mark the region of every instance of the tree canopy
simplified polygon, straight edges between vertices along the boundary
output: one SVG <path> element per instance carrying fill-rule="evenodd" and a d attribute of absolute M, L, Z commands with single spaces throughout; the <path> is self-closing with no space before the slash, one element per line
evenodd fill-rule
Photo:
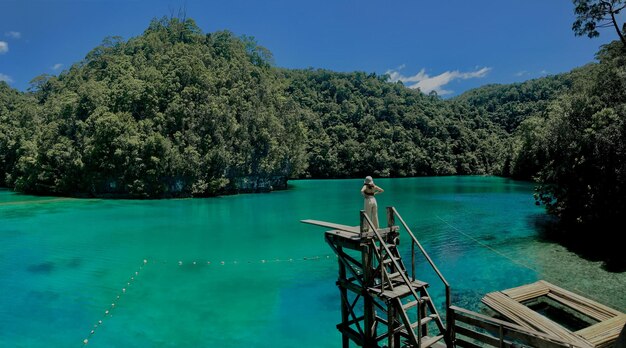
<path fill-rule="evenodd" d="M 616 32 L 623 45 L 623 48 L 626 48 L 626 23 L 620 23 L 617 17 L 626 7 L 626 0 L 574 0 L 576 19 L 572 27 L 574 33 L 578 36 L 582 36 L 587 35 L 590 39 L 600 35 L 599 29 L 610 28 Z"/>

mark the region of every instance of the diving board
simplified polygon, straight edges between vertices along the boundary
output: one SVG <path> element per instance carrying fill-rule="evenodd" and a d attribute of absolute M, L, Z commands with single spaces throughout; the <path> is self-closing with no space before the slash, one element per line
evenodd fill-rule
<path fill-rule="evenodd" d="M 320 226 L 329 228 L 334 230 L 338 230 L 358 234 L 360 233 L 360 227 L 358 226 L 351 226 L 339 224 L 328 222 L 316 220 L 312 220 L 308 219 L 306 220 L 301 220 L 302 223 L 305 223 Z"/>

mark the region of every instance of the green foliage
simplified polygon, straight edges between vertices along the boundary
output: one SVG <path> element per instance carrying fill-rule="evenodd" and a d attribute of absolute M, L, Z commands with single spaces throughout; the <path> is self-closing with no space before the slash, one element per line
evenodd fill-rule
<path fill-rule="evenodd" d="M 599 29 L 606 28 L 612 28 L 617 34 L 625 47 L 626 45 L 626 40 L 624 36 L 626 29 L 626 23 L 618 23 L 618 17 L 620 12 L 626 8 L 626 0 L 574 0 L 576 19 L 572 26 L 575 35 L 580 36 L 586 35 L 590 38 L 599 37 Z"/>
<path fill-rule="evenodd" d="M 546 121 L 546 133 L 549 140 L 545 145 L 547 157 L 545 165 L 540 172 L 539 179 L 542 184 L 538 191 L 540 200 L 545 203 L 549 212 L 558 216 L 571 234 L 570 239 L 578 238 L 592 229 L 597 232 L 596 237 L 611 249 L 613 245 L 619 245 L 619 233 L 614 232 L 614 226 L 620 226 L 626 206 L 626 57 L 621 49 L 621 44 L 615 42 L 604 47 L 598 55 L 600 63 L 592 70 L 588 79 L 580 80 L 572 91 L 555 101 Z M 613 255 L 618 255 L 615 248 Z"/>
<path fill-rule="evenodd" d="M 469 108 L 462 103 L 448 102 L 405 88 L 400 84 L 388 83 L 385 76 L 361 73 L 338 73 L 322 70 L 282 70 L 283 74 L 290 83 L 288 94 L 303 107 L 310 110 L 304 117 L 309 133 L 308 144 L 308 169 L 304 175 L 308 177 L 352 177 L 370 174 L 381 176 L 449 175 L 458 174 L 495 174 L 501 173 L 502 143 L 506 141 L 502 132 L 473 108 Z"/>
<path fill-rule="evenodd" d="M 29 94 L 21 94 L 2 84 L 0 88 L 1 107 L 0 144 L 1 183 L 25 192 L 53 194 L 123 194 L 139 197 L 208 195 L 240 189 L 234 183 L 242 178 L 258 182 L 254 189 L 268 189 L 273 177 L 297 176 L 306 167 L 305 150 L 306 129 L 300 119 L 302 108 L 285 96 L 285 85 L 271 66 L 271 54 L 250 38 L 238 39 L 227 31 L 204 35 L 192 20 L 163 19 L 153 21 L 142 36 L 125 41 L 119 38 L 107 38 L 81 61 L 57 77 L 44 75 L 34 79 Z"/>
<path fill-rule="evenodd" d="M 579 73 L 575 72 L 563 74 L 506 85 L 487 85 L 464 93 L 455 99 L 476 107 L 487 113 L 490 119 L 509 133 L 513 133 L 524 120 L 531 116 L 545 117 L 545 113 L 550 102 L 560 95 L 571 89 L 572 81 Z"/>
<path fill-rule="evenodd" d="M 192 20 L 162 19 L 153 21 L 143 35 L 126 41 L 118 37 L 107 38 L 81 61 L 57 77 L 45 75 L 35 78 L 28 93 L 22 94 L 2 85 L 0 143 L 3 184 L 25 192 L 53 194 L 86 195 L 124 194 L 139 197 L 208 195 L 231 191 L 269 189 L 270 185 L 285 185 L 288 177 L 308 177 L 401 176 L 471 174 L 500 174 L 507 145 L 506 134 L 473 107 L 457 102 L 446 102 L 386 81 L 387 77 L 361 73 L 343 74 L 320 70 L 284 70 L 273 67 L 272 54 L 250 37 L 235 38 L 230 32 L 202 33 Z"/>

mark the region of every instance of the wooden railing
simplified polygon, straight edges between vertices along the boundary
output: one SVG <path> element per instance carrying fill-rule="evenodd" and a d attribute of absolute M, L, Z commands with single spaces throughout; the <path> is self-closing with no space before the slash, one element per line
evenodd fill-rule
<path fill-rule="evenodd" d="M 509 348 L 526 347 L 549 348 L 576 347 L 575 346 L 554 336 L 531 330 L 514 324 L 489 317 L 461 308 L 452 305 L 447 313 L 451 316 L 447 319 L 451 325 L 451 337 L 455 347 L 467 347 L 471 348 L 486 347 L 504 347 Z"/>
<path fill-rule="evenodd" d="M 449 321 L 451 302 L 451 287 L 443 275 L 439 270 L 421 244 L 417 239 L 407 224 L 402 217 L 394 207 L 387 207 L 389 223 L 393 224 L 396 216 L 404 228 L 412 239 L 411 250 L 411 275 L 413 280 L 416 280 L 415 267 L 415 249 L 416 245 L 421 252 L 423 256 L 442 282 L 445 288 L 446 306 L 446 328 L 448 339 L 445 340 L 449 342 L 449 335 L 451 327 L 450 320 Z"/>

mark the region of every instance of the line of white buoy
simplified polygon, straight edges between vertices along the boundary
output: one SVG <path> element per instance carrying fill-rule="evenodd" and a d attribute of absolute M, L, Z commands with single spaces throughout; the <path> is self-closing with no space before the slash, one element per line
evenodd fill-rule
<path fill-rule="evenodd" d="M 288 263 L 307 261 L 313 261 L 328 260 L 337 258 L 337 255 L 322 255 L 320 256 L 289 258 L 284 258 L 262 259 L 243 261 L 239 260 L 223 261 L 199 261 L 195 260 L 191 261 L 184 261 L 180 260 L 173 262 L 180 267 L 185 265 L 202 266 L 207 266 L 216 265 L 223 266 L 243 264 L 262 264 L 279 263 L 283 262 Z M 87 338 L 83 339 L 83 345 L 87 345 L 89 341 L 96 331 L 103 323 L 103 319 L 112 317 L 112 312 L 117 306 L 117 304 L 121 298 L 126 293 L 128 289 L 138 277 L 144 266 L 148 264 L 148 259 L 144 259 L 141 265 L 127 281 L 125 286 L 121 288 L 121 292 L 117 294 L 109 307 L 105 310 L 102 318 L 94 325 Z M 170 262 L 166 260 L 159 261 L 159 260 L 150 259 L 150 264 L 157 264 L 161 263 L 165 264 Z"/>
<path fill-rule="evenodd" d="M 87 338 L 83 339 L 83 345 L 87 345 L 89 343 L 89 339 L 94 335 L 96 331 L 103 323 L 103 319 L 112 317 L 112 312 L 116 307 L 119 301 L 123 295 L 127 292 L 128 288 L 132 285 L 139 275 L 142 270 L 144 266 L 148 264 L 148 260 L 144 259 L 138 270 L 133 273 L 127 281 L 125 285 L 121 288 L 121 292 L 117 294 L 115 298 L 110 305 L 104 312 L 103 317 L 99 320 L 94 325 Z"/>
<path fill-rule="evenodd" d="M 229 265 L 252 264 L 286 263 L 294 262 L 311 261 L 316 261 L 330 259 L 334 259 L 338 256 L 334 255 L 320 255 L 322 256 L 317 256 L 293 258 L 280 258 L 262 259 L 242 261 L 243 260 L 217 261 L 200 261 L 196 260 L 190 261 L 186 261 L 180 260 L 172 262 L 180 266 L 184 266 L 188 265 L 197 266 L 209 266 L 214 265 L 225 266 Z M 155 264 L 159 263 L 164 264 L 170 263 L 172 261 L 164 260 L 151 260 L 151 263 Z"/>

